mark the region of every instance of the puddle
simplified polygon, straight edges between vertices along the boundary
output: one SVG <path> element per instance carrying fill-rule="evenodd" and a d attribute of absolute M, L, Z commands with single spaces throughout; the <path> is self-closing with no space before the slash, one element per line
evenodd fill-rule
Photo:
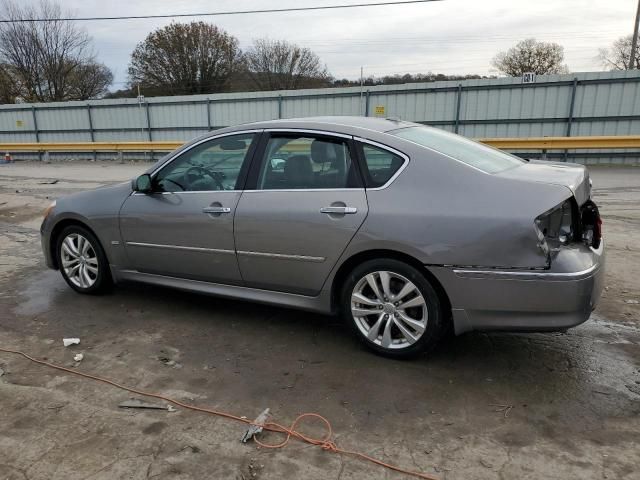
<path fill-rule="evenodd" d="M 31 277 L 30 281 L 20 295 L 22 299 L 14 311 L 17 315 L 35 315 L 43 313 L 49 310 L 55 298 L 64 290 L 69 288 L 61 277 L 59 271 L 50 270 L 46 270 Z"/>

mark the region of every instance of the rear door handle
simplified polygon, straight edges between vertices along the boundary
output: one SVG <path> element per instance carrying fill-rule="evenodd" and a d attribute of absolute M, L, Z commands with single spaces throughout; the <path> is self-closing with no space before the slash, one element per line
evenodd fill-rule
<path fill-rule="evenodd" d="M 204 207 L 202 210 L 203 213 L 210 214 L 224 214 L 229 213 L 231 212 L 231 208 L 227 207 L 215 206 L 210 206 L 208 207 Z"/>
<path fill-rule="evenodd" d="M 328 206 L 330 207 L 324 207 L 320 209 L 320 213 L 331 214 L 337 214 L 341 215 L 348 214 L 357 214 L 357 207 Z"/>

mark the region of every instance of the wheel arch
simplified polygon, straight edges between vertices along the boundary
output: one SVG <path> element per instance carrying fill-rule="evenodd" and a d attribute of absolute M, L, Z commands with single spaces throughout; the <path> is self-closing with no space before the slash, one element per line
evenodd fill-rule
<path fill-rule="evenodd" d="M 373 249 L 359 252 L 350 257 L 341 264 L 333 278 L 331 289 L 331 307 L 332 311 L 337 311 L 340 301 L 340 289 L 350 272 L 358 265 L 366 261 L 374 259 L 387 258 L 397 260 L 412 266 L 424 274 L 435 290 L 442 305 L 445 321 L 449 326 L 453 327 L 452 310 L 451 303 L 449 297 L 444 288 L 437 278 L 429 271 L 427 267 L 414 257 L 405 253 L 393 250 L 385 249 Z"/>
<path fill-rule="evenodd" d="M 94 229 L 89 226 L 87 222 L 81 220 L 76 218 L 64 218 L 56 223 L 52 229 L 49 239 L 49 243 L 48 247 L 50 252 L 54 268 L 59 270 L 58 257 L 56 249 L 58 238 L 61 233 L 66 227 L 73 226 L 78 226 L 87 229 L 95 237 L 106 256 L 106 251 Z"/>

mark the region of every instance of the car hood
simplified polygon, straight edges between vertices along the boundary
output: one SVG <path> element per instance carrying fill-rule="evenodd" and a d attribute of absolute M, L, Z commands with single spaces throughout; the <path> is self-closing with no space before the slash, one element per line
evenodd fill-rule
<path fill-rule="evenodd" d="M 571 190 L 580 206 L 584 203 L 591 197 L 591 184 L 588 171 L 586 167 L 582 165 L 567 163 L 556 163 L 545 161 L 537 161 L 533 160 L 518 167 L 502 172 L 496 175 L 505 178 L 509 178 L 540 183 L 565 186 Z"/>
<path fill-rule="evenodd" d="M 124 201 L 132 192 L 131 181 L 103 186 L 94 189 L 74 193 L 57 199 L 57 211 L 69 211 L 83 214 L 87 212 L 101 211 L 107 213 L 114 209 L 116 214 Z"/>

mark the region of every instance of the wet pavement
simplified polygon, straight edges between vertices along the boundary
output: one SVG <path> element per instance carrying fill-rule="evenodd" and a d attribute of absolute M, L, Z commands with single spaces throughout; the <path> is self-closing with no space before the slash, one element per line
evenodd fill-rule
<path fill-rule="evenodd" d="M 607 287 L 601 304 L 589 322 L 564 334 L 468 334 L 448 340 L 430 356 L 411 361 L 396 361 L 377 357 L 362 349 L 336 318 L 133 284 L 125 285 L 102 297 L 80 296 L 69 289 L 57 272 L 46 270 L 40 257 L 37 233 L 39 212 L 49 198 L 96 181 L 96 172 L 110 171 L 104 183 L 132 177 L 145 166 L 82 164 L 69 169 L 48 167 L 0 172 L 0 347 L 16 348 L 60 364 L 199 405 L 212 407 L 253 418 L 268 406 L 278 422 L 287 423 L 303 412 L 318 412 L 332 421 L 337 445 L 371 454 L 385 461 L 447 479 L 635 479 L 640 461 L 640 306 L 640 282 L 637 277 L 640 266 L 640 169 L 593 169 L 597 200 L 604 214 L 608 251 Z M 230 421 L 180 409 L 176 413 L 119 409 L 117 405 L 133 395 L 114 388 L 52 370 L 0 352 L 0 479 L 216 478 L 249 479 L 309 478 L 320 479 L 408 478 L 378 467 L 294 441 L 282 450 L 269 450 L 238 442 L 245 428 Z M 62 337 L 81 337 L 81 345 L 63 348 Z M 316 423 L 301 427 L 310 434 L 324 434 Z M 39 184 L 55 175 L 63 184 Z M 79 351 L 85 356 L 79 365 L 72 358 Z M 280 437 L 267 435 L 263 439 L 276 442 Z"/>

